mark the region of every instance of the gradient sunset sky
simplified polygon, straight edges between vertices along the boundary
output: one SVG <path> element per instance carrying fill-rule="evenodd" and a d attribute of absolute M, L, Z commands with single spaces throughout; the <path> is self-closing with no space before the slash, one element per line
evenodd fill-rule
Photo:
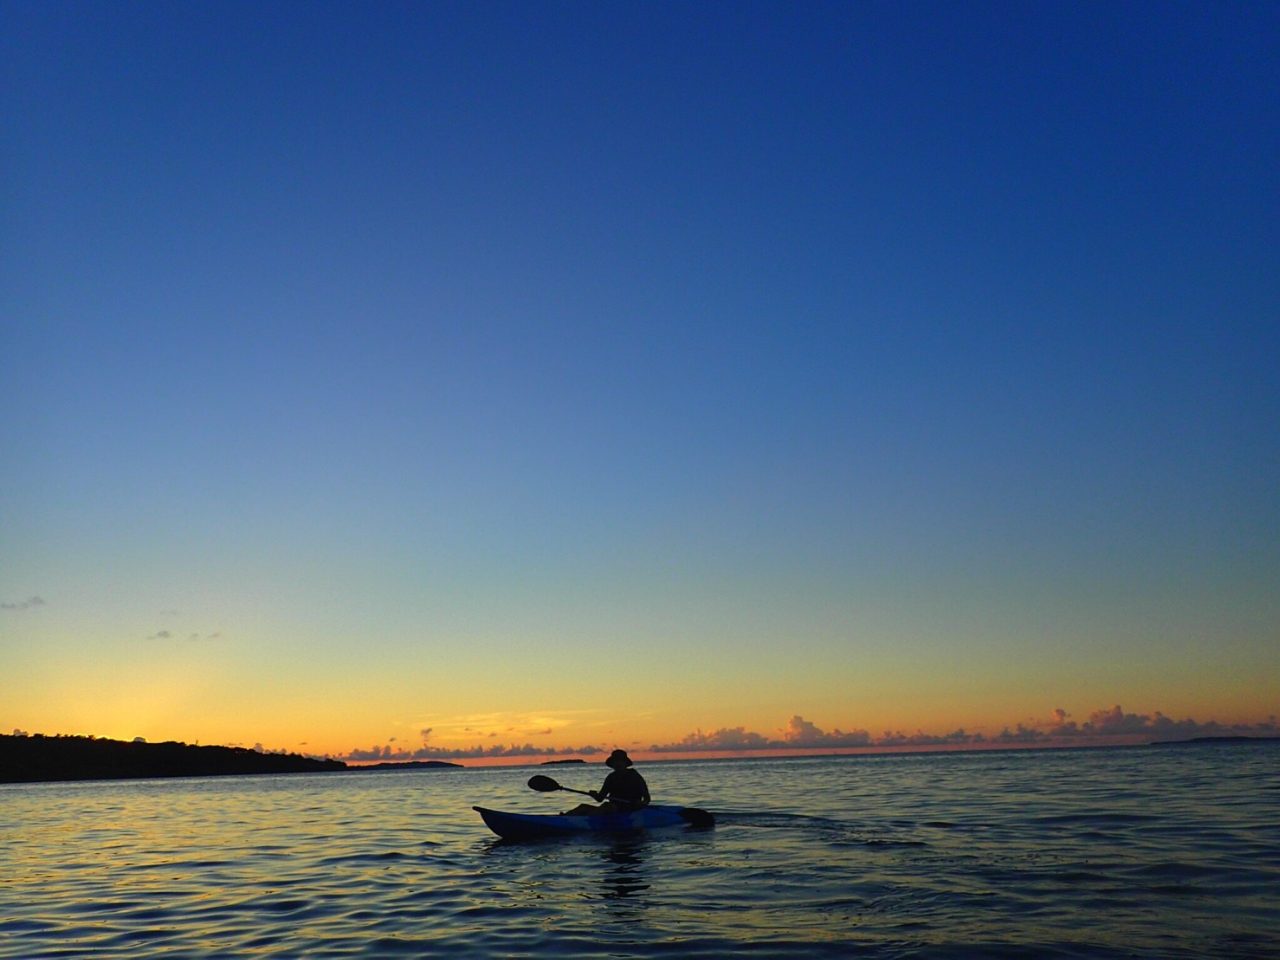
<path fill-rule="evenodd" d="M 1272 3 L 0 3 L 0 429 L 0 730 L 230 743 L 349 756 L 535 753 L 586 748 L 840 746 L 920 740 L 1276 730 L 1280 675 L 1280 5 Z"/>

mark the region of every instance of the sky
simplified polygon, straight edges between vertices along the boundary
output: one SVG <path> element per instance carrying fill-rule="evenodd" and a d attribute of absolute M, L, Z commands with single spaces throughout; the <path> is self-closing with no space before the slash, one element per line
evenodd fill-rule
<path fill-rule="evenodd" d="M 523 758 L 628 749 L 642 757 L 743 750 L 1057 742 L 1276 730 L 1280 684 L 1280 5 L 1201 3 L 77 3 L 0 0 L 0 604 L 0 730 L 245 745 L 347 757 Z"/>

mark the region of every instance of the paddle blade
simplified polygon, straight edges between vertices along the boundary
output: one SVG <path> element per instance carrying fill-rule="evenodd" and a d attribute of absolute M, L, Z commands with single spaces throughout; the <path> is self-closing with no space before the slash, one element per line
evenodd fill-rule
<path fill-rule="evenodd" d="M 709 812 L 703 809 L 691 808 L 683 808 L 680 812 L 681 817 L 693 828 L 698 829 L 710 829 L 714 827 L 715 823 L 714 816 Z"/>
<path fill-rule="evenodd" d="M 529 779 L 527 786 L 538 792 L 548 792 L 557 791 L 563 789 L 554 779 L 543 775 L 535 775 Z"/>

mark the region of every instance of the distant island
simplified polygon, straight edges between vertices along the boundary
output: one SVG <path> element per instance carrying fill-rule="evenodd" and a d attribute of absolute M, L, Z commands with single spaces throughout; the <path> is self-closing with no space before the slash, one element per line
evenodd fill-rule
<path fill-rule="evenodd" d="M 587 762 L 582 759 L 559 759 L 553 760 L 544 761 L 541 765 L 562 765 L 583 764 Z"/>
<path fill-rule="evenodd" d="M 1224 744 L 1280 742 L 1280 736 L 1221 735 L 1216 736 L 1207 736 L 1178 740 L 1153 741 L 1152 746 L 1187 746 Z"/>
<path fill-rule="evenodd" d="M 432 760 L 428 761 L 414 761 L 384 762 L 347 768 L 352 770 L 363 771 L 454 768 L 463 769 L 464 765 L 447 761 Z"/>
<path fill-rule="evenodd" d="M 129 742 L 85 736 L 49 736 L 35 735 L 0 735 L 0 783 L 264 774 L 329 772 L 349 769 L 339 760 L 310 758 L 295 754 L 266 753 L 241 747 L 197 746 L 172 741 L 153 744 L 138 740 Z"/>

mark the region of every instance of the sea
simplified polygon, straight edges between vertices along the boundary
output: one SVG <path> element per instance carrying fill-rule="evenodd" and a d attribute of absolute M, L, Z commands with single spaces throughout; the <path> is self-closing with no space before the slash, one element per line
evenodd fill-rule
<path fill-rule="evenodd" d="M 488 832 L 471 805 L 534 813 L 564 810 L 576 800 L 571 793 L 533 793 L 525 784 L 537 772 L 582 790 L 598 786 L 604 767 L 505 767 L 0 786 L 0 958 L 191 958 L 337 957 L 714 958 L 1280 958 L 1280 743 L 1255 742 L 1121 748 L 639 763 L 657 801 L 695 805 L 715 812 L 716 828 L 529 842 L 505 842 Z"/>

